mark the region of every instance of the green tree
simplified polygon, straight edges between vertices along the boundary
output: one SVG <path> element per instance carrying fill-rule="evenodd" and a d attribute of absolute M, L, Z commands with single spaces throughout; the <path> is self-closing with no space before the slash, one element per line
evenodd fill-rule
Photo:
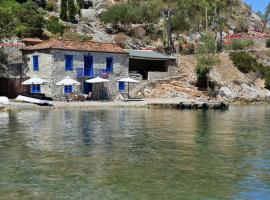
<path fill-rule="evenodd" d="M 0 8 L 0 38 L 6 35 L 7 34 L 11 34 L 9 33 L 13 30 L 14 26 L 12 19 L 12 14 L 10 12 Z"/>
<path fill-rule="evenodd" d="M 68 0 L 68 20 L 73 23 L 77 22 L 76 21 L 76 12 L 77 14 L 76 8 L 74 2 L 74 0 Z"/>
<path fill-rule="evenodd" d="M 67 13 L 67 0 L 61 0 L 61 6 L 60 17 L 63 21 L 67 21 L 68 18 Z"/>
<path fill-rule="evenodd" d="M 18 22 L 16 29 L 17 31 L 19 27 L 25 27 L 19 29 L 24 31 L 18 36 L 40 37 L 43 31 L 43 29 L 45 26 L 45 20 L 43 16 L 39 11 L 38 6 L 32 1 L 28 1 L 22 5 L 22 9 L 18 10 L 16 14 L 16 15 Z"/>
<path fill-rule="evenodd" d="M 213 34 L 207 33 L 202 35 L 201 42 L 198 49 L 197 56 L 196 75 L 197 73 L 197 85 L 200 87 L 206 87 L 208 91 L 209 89 L 209 85 L 210 79 L 209 75 L 211 70 L 213 66 L 219 62 L 219 60 L 216 54 L 217 48 L 216 42 L 214 37 Z"/>

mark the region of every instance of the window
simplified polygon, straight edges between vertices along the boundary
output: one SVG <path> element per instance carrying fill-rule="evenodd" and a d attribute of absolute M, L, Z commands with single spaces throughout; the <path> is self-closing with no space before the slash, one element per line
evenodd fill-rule
<path fill-rule="evenodd" d="M 65 58 L 65 70 L 68 71 L 73 71 L 73 56 L 71 55 L 66 55 Z"/>
<path fill-rule="evenodd" d="M 41 93 L 41 90 L 40 85 L 32 85 L 31 92 L 34 93 Z"/>
<path fill-rule="evenodd" d="M 106 60 L 106 71 L 109 72 L 113 72 L 113 58 L 111 57 L 107 57 Z"/>
<path fill-rule="evenodd" d="M 33 71 L 39 71 L 39 60 L 37 55 L 33 56 Z"/>
<path fill-rule="evenodd" d="M 69 94 L 73 92 L 73 88 L 72 85 L 68 85 L 64 86 L 64 92 L 65 94 Z"/>
<path fill-rule="evenodd" d="M 125 90 L 125 82 L 119 82 L 118 89 L 120 92 L 126 91 Z"/>

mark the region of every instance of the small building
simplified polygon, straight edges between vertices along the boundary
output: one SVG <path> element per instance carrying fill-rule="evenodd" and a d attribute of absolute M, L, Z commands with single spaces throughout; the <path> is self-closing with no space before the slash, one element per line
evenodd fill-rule
<path fill-rule="evenodd" d="M 22 63 L 22 57 L 20 49 L 23 47 L 23 44 L 18 42 L 19 41 L 11 41 L 7 40 L 0 44 L 0 48 L 4 49 L 4 53 L 7 57 L 8 64 L 7 62 L 7 64 L 3 66 L 3 68 L 0 73 L 0 96 L 5 96 L 9 98 L 14 98 L 18 96 L 20 94 L 25 92 L 25 88 L 20 84 L 24 80 L 21 73 Z"/>
<path fill-rule="evenodd" d="M 157 80 L 172 76 L 176 69 L 176 58 L 156 52 L 152 50 L 127 50 L 125 51 L 129 53 L 129 73 L 134 74 L 139 74 L 141 75 L 143 80 Z"/>
<path fill-rule="evenodd" d="M 87 80 L 98 76 L 109 79 L 111 82 L 106 83 L 105 94 L 109 99 L 113 99 L 117 94 L 118 87 L 117 83 L 117 79 L 128 76 L 129 57 L 128 53 L 119 46 L 111 43 L 101 43 L 89 41 L 77 41 L 65 40 L 51 39 L 31 46 L 27 46 L 22 49 L 23 65 L 23 70 L 25 77 L 31 77 L 36 76 L 50 81 L 48 85 L 43 85 L 42 87 L 33 85 L 31 89 L 32 92 L 43 93 L 56 99 L 61 98 L 64 94 L 65 91 L 70 92 L 87 94 L 95 89 L 95 85 L 84 82 Z M 81 85 L 66 89 L 63 90 L 63 87 L 56 86 L 57 82 L 63 79 L 68 76 L 75 80 L 79 81 Z"/>

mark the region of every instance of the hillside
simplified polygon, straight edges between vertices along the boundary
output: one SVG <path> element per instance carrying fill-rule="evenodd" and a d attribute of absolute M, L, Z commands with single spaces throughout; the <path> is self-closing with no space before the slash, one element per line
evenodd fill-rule
<path fill-rule="evenodd" d="M 214 67 L 210 74 L 211 80 L 215 83 L 215 87 L 216 87 L 213 91 L 211 98 L 220 98 L 225 99 L 231 101 L 247 101 L 251 102 L 264 101 L 270 98 L 270 91 L 264 88 L 264 80 L 258 77 L 255 73 L 251 72 L 247 74 L 242 73 L 234 66 L 232 61 L 227 53 L 223 53 L 219 55 L 220 63 Z M 196 58 L 192 54 L 187 56 L 178 56 L 179 63 L 178 64 L 179 73 L 175 75 L 178 78 L 173 78 L 168 80 L 160 81 L 156 81 L 148 83 L 143 89 L 137 92 L 137 95 L 153 98 L 160 98 L 181 97 L 191 99 L 201 99 L 205 100 L 209 99 L 209 92 L 200 90 L 193 84 L 196 82 L 196 75 L 195 71 L 196 65 Z"/>
<path fill-rule="evenodd" d="M 61 5 L 61 0 L 33 0 L 38 3 L 39 9 L 29 1 L 23 0 L 2 0 L 0 3 L 0 13 L 2 17 L 0 21 L 1 26 L 0 35 L 8 37 L 14 35 L 21 37 L 39 37 L 45 39 L 51 37 L 61 37 L 65 39 L 91 39 L 102 42 L 115 42 L 126 48 L 132 48 L 153 47 L 158 48 L 166 46 L 166 32 L 167 34 L 166 25 L 164 28 L 164 17 L 160 14 L 152 16 L 155 20 L 141 22 L 124 24 L 119 26 L 119 23 L 105 23 L 101 21 L 102 14 L 117 4 L 124 1 L 112 0 L 78 0 L 78 5 L 81 1 L 81 8 L 75 16 L 76 23 L 66 22 L 60 19 Z M 259 30 L 262 25 L 262 19 L 256 14 L 250 10 L 248 6 L 241 2 L 240 5 L 232 7 L 232 10 L 226 11 L 225 15 L 227 20 L 225 25 L 224 34 L 230 34 L 234 32 L 241 31 L 250 32 L 252 35 L 254 30 Z M 184 38 L 186 41 L 191 42 L 196 40 L 197 31 L 189 26 L 189 31 L 181 30 L 177 27 L 173 28 L 173 32 L 172 36 L 176 46 Z M 174 27 L 178 24 L 185 27 L 187 22 L 195 23 L 191 21 L 182 22 L 180 17 L 176 16 L 172 18 Z M 209 28 L 214 30 L 217 28 L 214 22 L 212 23 L 209 22 Z M 109 18 L 113 18 L 114 13 L 109 13 Z M 48 4 L 42 7 L 41 2 L 45 2 Z M 205 25 L 201 21 L 200 26 Z M 177 12 L 177 8 L 175 5 L 175 12 Z M 175 20 L 181 20 L 175 22 Z M 31 10 L 31 12 L 26 11 Z M 14 20 L 9 20 L 13 18 Z"/>

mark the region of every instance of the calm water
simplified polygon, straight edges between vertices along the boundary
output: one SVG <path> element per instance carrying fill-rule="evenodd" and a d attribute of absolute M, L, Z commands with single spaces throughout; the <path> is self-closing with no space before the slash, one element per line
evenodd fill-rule
<path fill-rule="evenodd" d="M 220 200 L 224 199 L 241 200 L 270 200 L 270 106 L 247 106 L 245 107 L 233 107 L 228 111 L 224 112 L 216 111 L 184 111 L 160 109 L 124 109 L 90 110 L 24 111 L 20 112 L 0 113 L 0 199 L 12 200 L 17 199 L 56 199 L 127 200 L 177 200 L 181 199 Z"/>

